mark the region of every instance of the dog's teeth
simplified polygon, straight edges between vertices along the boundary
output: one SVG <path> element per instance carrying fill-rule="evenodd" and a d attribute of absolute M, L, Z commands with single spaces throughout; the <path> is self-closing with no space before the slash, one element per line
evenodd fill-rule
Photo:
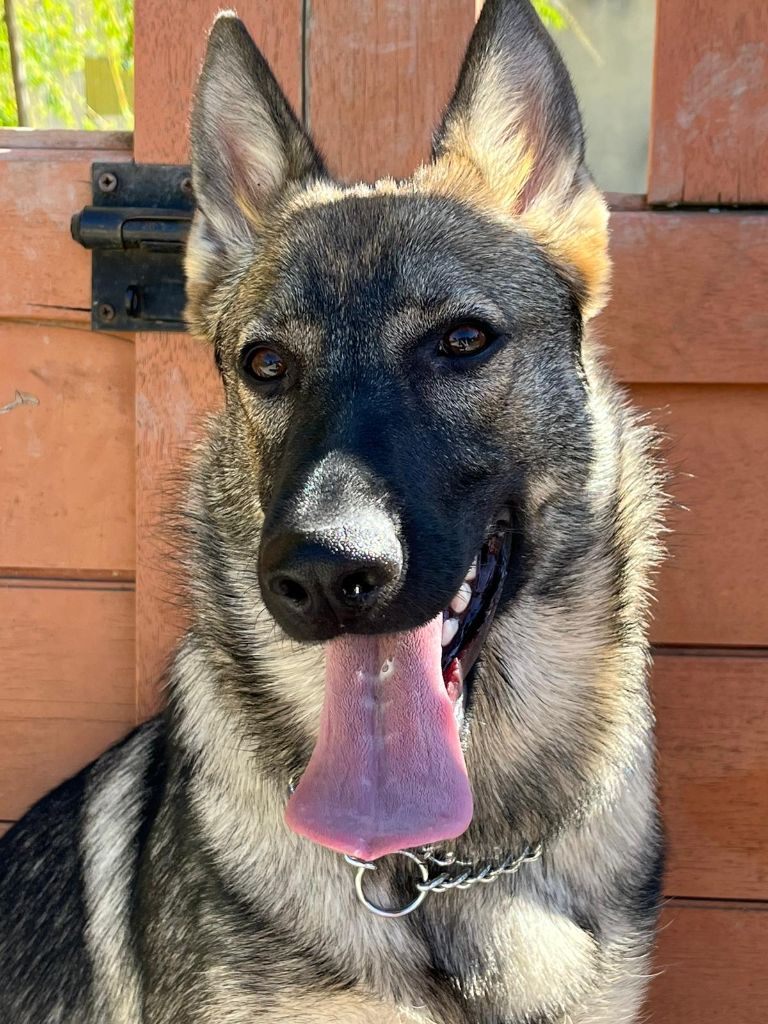
<path fill-rule="evenodd" d="M 457 619 L 453 618 L 448 618 L 443 622 L 442 633 L 442 646 L 448 646 L 457 634 L 459 627 L 459 623 Z"/>
<path fill-rule="evenodd" d="M 458 614 L 463 613 L 468 606 L 472 595 L 472 588 L 468 582 L 464 582 L 450 604 L 450 609 Z"/>
<path fill-rule="evenodd" d="M 474 581 L 477 575 L 477 556 L 473 562 L 465 578 L 466 582 L 470 582 Z"/>

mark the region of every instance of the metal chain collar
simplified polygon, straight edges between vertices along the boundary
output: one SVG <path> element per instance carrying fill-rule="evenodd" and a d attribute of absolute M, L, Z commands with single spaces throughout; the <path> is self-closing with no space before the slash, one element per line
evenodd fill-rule
<path fill-rule="evenodd" d="M 417 894 L 413 901 L 400 909 L 388 909 L 375 905 L 364 895 L 362 882 L 366 872 L 375 871 L 383 858 L 373 861 L 365 861 L 350 855 L 344 855 L 344 860 L 356 869 L 355 886 L 358 898 L 365 908 L 377 916 L 395 918 L 406 916 L 418 908 L 429 893 L 443 893 L 455 888 L 467 889 L 478 883 L 491 883 L 502 875 L 515 875 L 524 864 L 536 861 L 542 856 L 543 845 L 540 841 L 534 845 L 527 845 L 519 855 L 508 854 L 498 863 L 487 862 L 482 868 L 476 870 L 476 862 L 458 859 L 450 850 L 439 857 L 434 846 L 423 846 L 416 851 L 406 850 L 396 851 L 385 856 L 404 856 L 416 864 L 421 875 L 421 880 L 415 883 Z M 441 870 L 434 878 L 429 877 L 430 868 L 464 868 L 453 876 L 447 870 Z M 288 785 L 289 795 L 295 792 L 296 784 L 291 776 Z"/>
<path fill-rule="evenodd" d="M 363 882 L 366 872 L 376 871 L 381 859 L 377 861 L 364 861 L 349 855 L 344 856 L 345 861 L 356 869 L 355 886 L 358 898 L 367 909 L 378 916 L 394 918 L 406 916 L 419 907 L 428 894 L 443 893 L 452 889 L 467 889 L 478 883 L 491 883 L 502 875 L 515 875 L 524 864 L 538 860 L 542 853 L 542 844 L 538 843 L 533 846 L 528 846 L 518 855 L 508 854 L 499 863 L 488 862 L 478 870 L 474 862 L 461 860 L 451 853 L 438 856 L 434 847 L 423 847 L 418 851 L 400 850 L 386 856 L 404 856 L 416 864 L 421 875 L 421 881 L 415 881 L 416 895 L 412 902 L 399 909 L 387 909 L 372 903 L 363 893 Z M 440 869 L 438 874 L 430 879 L 430 870 L 433 866 Z"/>

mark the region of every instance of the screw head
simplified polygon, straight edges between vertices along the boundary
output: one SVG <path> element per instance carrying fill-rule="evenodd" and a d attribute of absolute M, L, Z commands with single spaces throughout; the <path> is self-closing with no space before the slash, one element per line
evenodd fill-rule
<path fill-rule="evenodd" d="M 105 193 L 111 193 L 117 188 L 118 182 L 117 176 L 112 172 L 107 171 L 100 174 L 97 180 L 98 186 L 101 191 Z"/>
<path fill-rule="evenodd" d="M 116 312 L 113 306 L 108 303 L 101 303 L 98 307 L 98 315 L 101 320 L 109 322 L 115 318 Z"/>
<path fill-rule="evenodd" d="M 193 190 L 193 185 L 191 177 L 187 176 L 182 179 L 181 184 L 181 188 L 183 192 L 187 193 L 191 193 Z"/>

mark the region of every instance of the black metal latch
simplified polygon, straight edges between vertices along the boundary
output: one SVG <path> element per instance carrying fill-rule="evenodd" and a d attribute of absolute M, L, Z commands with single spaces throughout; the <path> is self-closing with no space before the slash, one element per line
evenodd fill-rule
<path fill-rule="evenodd" d="M 72 237 L 92 253 L 92 287 L 91 324 L 93 330 L 130 331 L 181 331 L 186 328 L 183 321 L 184 295 L 183 253 L 194 207 L 189 167 L 181 165 L 118 163 L 94 163 L 92 167 L 93 204 L 73 216 L 71 224 Z"/>

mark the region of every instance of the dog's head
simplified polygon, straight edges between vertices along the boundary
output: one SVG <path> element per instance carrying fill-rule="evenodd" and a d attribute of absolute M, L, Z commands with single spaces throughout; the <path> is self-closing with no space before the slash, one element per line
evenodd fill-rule
<path fill-rule="evenodd" d="M 607 278 L 606 209 L 585 168 L 583 135 L 576 100 L 562 61 L 527 0 L 488 0 L 473 35 L 457 88 L 435 138 L 432 160 L 407 181 L 348 187 L 334 183 L 240 20 L 222 14 L 213 26 L 192 119 L 193 177 L 198 206 L 187 255 L 189 324 L 213 343 L 226 394 L 226 444 L 220 446 L 236 535 L 252 562 L 268 612 L 292 639 L 328 645 L 327 699 L 316 770 L 310 765 L 295 797 L 294 826 L 337 848 L 369 856 L 463 831 L 471 812 L 455 723 L 464 685 L 497 610 L 514 601 L 536 552 L 527 535 L 527 508 L 542 495 L 582 484 L 589 468 L 591 439 L 580 350 L 583 324 L 601 305 Z M 440 798 L 413 797 L 412 788 L 436 772 L 444 773 Z M 414 715 L 435 719 L 409 736 Z M 342 823 L 329 824 L 333 804 L 342 806 Z M 367 779 L 372 748 L 380 777 Z"/>

